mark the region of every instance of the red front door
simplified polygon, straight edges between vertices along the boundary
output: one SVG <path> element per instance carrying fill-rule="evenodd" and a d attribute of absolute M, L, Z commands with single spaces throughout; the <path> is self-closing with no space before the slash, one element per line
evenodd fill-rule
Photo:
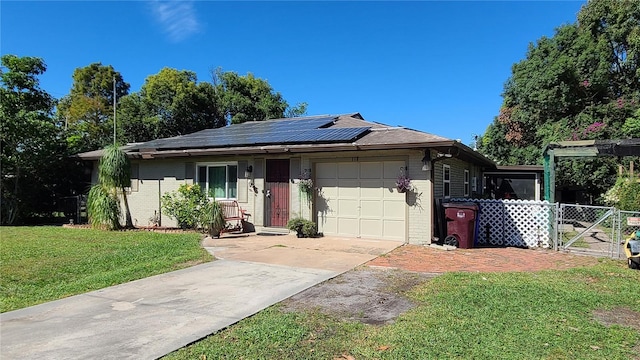
<path fill-rule="evenodd" d="M 271 227 L 286 227 L 289 216 L 289 159 L 274 159 L 272 160 L 266 160 L 265 204 L 265 225 Z"/>

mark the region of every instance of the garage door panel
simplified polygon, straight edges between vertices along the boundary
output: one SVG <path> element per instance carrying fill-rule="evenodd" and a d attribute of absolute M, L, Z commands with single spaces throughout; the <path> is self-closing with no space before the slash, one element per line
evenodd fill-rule
<path fill-rule="evenodd" d="M 338 199 L 337 202 L 338 206 L 336 210 L 338 211 L 336 216 L 341 217 L 357 218 L 359 214 L 359 204 L 358 200 L 352 199 Z"/>
<path fill-rule="evenodd" d="M 315 176 L 316 180 L 327 179 L 333 179 L 337 178 L 337 164 L 333 163 L 317 163 L 316 166 L 316 172 Z"/>
<path fill-rule="evenodd" d="M 318 218 L 323 217 L 331 216 L 335 217 L 336 213 L 337 201 L 335 200 L 328 200 L 324 201 L 318 201 L 316 202 L 316 206 L 318 217 Z"/>
<path fill-rule="evenodd" d="M 337 218 L 338 224 L 337 234 L 344 236 L 350 236 L 357 237 L 359 233 L 358 220 L 354 218 Z"/>
<path fill-rule="evenodd" d="M 319 228 L 326 235 L 373 238 L 404 241 L 406 230 L 406 195 L 397 192 L 395 182 L 401 168 L 405 166 L 403 161 L 373 162 L 365 162 L 356 163 L 349 162 L 341 163 L 330 163 L 316 164 L 316 178 L 317 184 L 321 189 L 321 197 L 317 199 L 316 205 Z"/>
<path fill-rule="evenodd" d="M 383 172 L 383 167 L 382 163 L 376 162 L 364 162 L 360 164 L 360 179 L 381 179 Z"/>
<path fill-rule="evenodd" d="M 319 232 L 321 232 L 325 234 L 333 234 L 337 233 L 338 228 L 337 223 L 337 218 L 333 217 L 318 217 L 319 227 Z"/>
<path fill-rule="evenodd" d="M 325 199 L 336 199 L 338 196 L 338 189 L 334 182 L 331 184 L 324 184 L 321 182 L 317 182 L 317 186 L 320 190 L 321 196 Z"/>
<path fill-rule="evenodd" d="M 339 163 L 337 167 L 338 169 L 338 177 L 341 179 L 358 179 L 358 174 L 359 168 L 356 163 Z"/>
<path fill-rule="evenodd" d="M 404 240 L 405 236 L 405 225 L 404 220 L 383 220 L 383 226 L 382 237 L 386 239 Z"/>
<path fill-rule="evenodd" d="M 358 182 L 354 180 L 340 180 L 338 188 L 338 198 L 352 198 L 356 199 L 359 198 L 360 194 Z"/>
<path fill-rule="evenodd" d="M 383 210 L 382 217 L 386 218 L 399 219 L 405 219 L 405 205 L 403 202 L 393 201 L 384 201 L 382 206 Z"/>
<path fill-rule="evenodd" d="M 384 189 L 380 186 L 383 184 L 379 181 L 362 181 L 362 184 L 360 188 L 360 198 L 371 198 L 380 199 L 384 195 L 383 192 Z"/>
<path fill-rule="evenodd" d="M 404 169 L 405 165 L 406 164 L 402 161 L 388 161 L 383 164 L 384 169 L 383 174 L 384 179 L 393 179 L 393 180 L 397 179 L 397 178 L 400 173 L 401 169 Z"/>
<path fill-rule="evenodd" d="M 338 183 L 338 180 L 334 178 L 318 178 L 320 179 L 316 179 L 316 186 L 321 187 L 336 187 Z"/>
<path fill-rule="evenodd" d="M 393 181 L 387 180 L 384 181 L 383 186 L 385 190 L 384 195 L 385 198 L 388 198 L 405 199 L 405 195 L 404 193 L 400 193 L 397 191 L 397 187 L 394 179 Z"/>
<path fill-rule="evenodd" d="M 384 210 L 382 206 L 380 206 L 380 201 L 368 200 L 360 200 L 360 218 L 367 218 L 382 219 Z"/>
<path fill-rule="evenodd" d="M 360 236 L 364 237 L 373 238 L 383 238 L 383 225 L 381 221 L 378 220 L 362 219 L 361 218 L 360 223 L 361 230 L 360 231 Z"/>

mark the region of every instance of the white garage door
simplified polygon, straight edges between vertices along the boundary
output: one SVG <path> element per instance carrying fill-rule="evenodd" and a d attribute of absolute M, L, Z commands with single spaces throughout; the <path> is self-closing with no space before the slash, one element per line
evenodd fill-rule
<path fill-rule="evenodd" d="M 372 162 L 316 163 L 315 175 L 317 186 L 320 190 L 316 201 L 317 217 L 319 230 L 326 235 L 383 239 L 405 241 L 406 202 L 404 193 L 397 193 L 395 182 L 401 168 L 405 166 L 405 161 L 380 161 Z"/>

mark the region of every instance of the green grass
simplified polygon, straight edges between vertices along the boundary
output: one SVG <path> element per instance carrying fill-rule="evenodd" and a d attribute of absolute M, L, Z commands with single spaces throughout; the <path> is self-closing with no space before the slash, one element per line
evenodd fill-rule
<path fill-rule="evenodd" d="M 168 234 L 140 231 L 111 232 L 87 229 L 70 229 L 58 227 L 0 227 L 0 312 L 5 312 L 150 276 L 190 266 L 202 262 L 210 261 L 212 257 L 199 245 L 200 235 L 195 233 L 189 234 Z"/>
<path fill-rule="evenodd" d="M 574 232 L 568 232 L 562 233 L 562 244 L 566 244 L 567 243 L 577 235 L 578 235 L 578 232 L 572 231 Z M 578 248 L 589 248 L 589 244 L 585 241 L 583 237 L 581 237 L 581 238 L 577 240 L 572 244 L 571 243 L 571 247 Z"/>
<path fill-rule="evenodd" d="M 348 355 L 358 359 L 630 359 L 637 355 L 640 331 L 616 325 L 608 328 L 592 319 L 592 310 L 625 307 L 640 312 L 640 272 L 627 269 L 624 263 L 604 260 L 594 267 L 559 271 L 549 271 L 533 273 L 451 273 L 441 276 L 413 289 L 409 294 L 419 306 L 399 317 L 393 325 L 374 326 L 344 321 L 314 312 L 282 313 L 276 305 L 227 329 L 169 355 L 167 359 L 332 359 Z"/>

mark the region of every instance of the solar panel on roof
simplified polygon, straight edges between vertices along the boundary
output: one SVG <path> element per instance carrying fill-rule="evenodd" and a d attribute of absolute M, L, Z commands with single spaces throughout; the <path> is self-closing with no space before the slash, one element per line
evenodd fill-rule
<path fill-rule="evenodd" d="M 370 127 L 350 128 L 326 128 L 326 126 L 333 123 L 335 117 L 322 117 L 318 118 L 274 120 L 256 122 L 248 122 L 221 128 L 203 130 L 195 133 L 169 138 L 155 140 L 139 145 L 134 148 L 177 149 L 235 146 L 267 145 L 272 144 L 329 142 L 352 141 L 367 131 Z"/>
<path fill-rule="evenodd" d="M 294 134 L 286 138 L 285 142 L 289 143 L 300 142 L 324 142 L 347 141 L 353 140 L 370 128 L 367 127 L 362 127 L 358 128 L 337 128 L 317 129 L 309 130 Z"/>

